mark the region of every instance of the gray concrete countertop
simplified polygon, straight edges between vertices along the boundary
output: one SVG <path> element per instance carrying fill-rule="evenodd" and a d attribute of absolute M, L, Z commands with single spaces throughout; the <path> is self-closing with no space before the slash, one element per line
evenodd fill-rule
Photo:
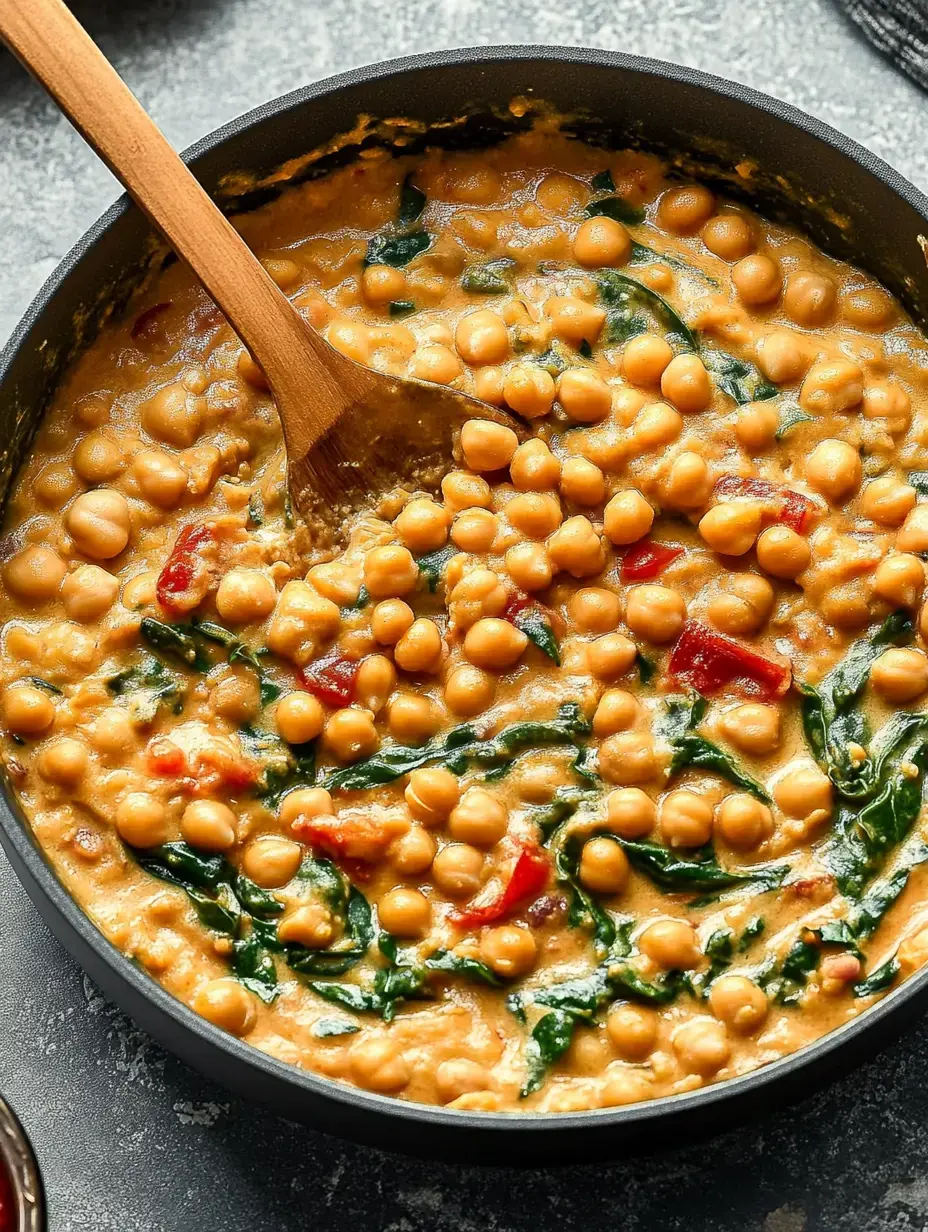
<path fill-rule="evenodd" d="M 379 1232 L 481 1232 L 618 1227 L 629 1232 L 901 1232 L 928 1228 L 928 1021 L 869 1065 L 793 1110 L 708 1142 L 668 1142 L 667 1154 L 600 1167 L 518 1173 L 419 1163 L 355 1147 L 286 1123 L 231 1097 L 168 1056 L 106 1002 L 49 934 L 0 856 L 0 1088 L 17 1107 L 36 1145 L 49 1193 L 52 1232 L 285 1232 L 353 1228 Z M 870 146 L 923 189 L 928 189 L 925 96 L 867 46 L 828 0 L 508 0 L 339 0 L 79 0 L 75 7 L 146 106 L 179 148 L 271 96 L 364 62 L 440 47 L 507 42 L 596 45 L 677 61 L 739 80 L 806 109 Z M 34 84 L 0 52 L 0 343 L 61 256 L 118 193 L 115 183 Z"/>

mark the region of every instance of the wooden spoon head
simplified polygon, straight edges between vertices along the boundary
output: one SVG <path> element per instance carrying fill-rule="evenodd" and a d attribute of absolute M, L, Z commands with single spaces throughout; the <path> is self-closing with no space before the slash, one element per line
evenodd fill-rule
<path fill-rule="evenodd" d="M 329 429 L 306 452 L 288 459 L 288 479 L 292 503 L 307 524 L 315 547 L 322 548 L 342 543 L 357 512 L 376 508 L 387 495 L 398 491 L 435 493 L 453 461 L 460 461 L 459 431 L 468 419 L 486 419 L 510 428 L 524 441 L 530 434 L 524 423 L 505 412 L 457 390 L 409 378 L 394 378 L 365 370 L 372 380 L 358 382 L 354 399 Z"/>

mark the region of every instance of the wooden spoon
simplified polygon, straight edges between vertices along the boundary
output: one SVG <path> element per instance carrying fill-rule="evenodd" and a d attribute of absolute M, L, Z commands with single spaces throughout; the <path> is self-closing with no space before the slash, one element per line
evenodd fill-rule
<path fill-rule="evenodd" d="M 113 68 L 61 0 L 0 0 L 0 36 L 117 176 L 181 258 L 188 263 L 264 371 L 280 414 L 287 451 L 291 497 L 320 545 L 342 537 L 347 519 L 361 506 L 376 506 L 379 496 L 396 488 L 434 489 L 449 466 L 458 430 L 466 420 L 483 417 L 512 428 L 524 439 L 525 427 L 507 414 L 457 390 L 412 379 L 389 376 L 360 365 L 332 348 L 300 316 L 195 178 Z"/>

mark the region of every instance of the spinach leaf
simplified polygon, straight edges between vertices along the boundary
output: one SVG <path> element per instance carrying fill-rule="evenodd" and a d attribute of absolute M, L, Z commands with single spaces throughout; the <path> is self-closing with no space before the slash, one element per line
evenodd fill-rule
<path fill-rule="evenodd" d="M 438 950 L 425 960 L 424 967 L 430 971 L 463 976 L 471 981 L 488 985 L 492 987 L 500 987 L 502 982 L 492 969 L 484 962 L 445 950 Z"/>
<path fill-rule="evenodd" d="M 900 896 L 907 885 L 912 869 L 928 860 L 928 846 L 921 839 L 917 839 L 901 852 L 897 866 L 889 876 L 873 883 L 862 897 L 852 907 L 847 918 L 847 925 L 854 939 L 865 939 L 873 935 L 882 920 Z"/>
<path fill-rule="evenodd" d="M 428 589 L 431 593 L 435 593 L 443 581 L 444 571 L 449 561 L 457 554 L 458 550 L 452 543 L 435 551 L 419 557 L 416 562 L 421 576 L 425 581 Z"/>
<path fill-rule="evenodd" d="M 584 926 L 592 929 L 595 950 L 601 958 L 610 951 L 616 939 L 616 925 L 612 917 L 582 884 L 579 877 L 579 868 L 583 847 L 592 835 L 576 833 L 566 833 L 559 842 L 555 840 L 555 872 L 558 881 L 569 887 L 571 894 L 567 919 L 568 925 L 573 928 Z"/>
<path fill-rule="evenodd" d="M 775 440 L 782 441 L 793 427 L 806 422 L 813 422 L 813 417 L 807 414 L 796 404 L 792 404 L 783 408 L 780 414 L 778 426 L 775 433 Z"/>
<path fill-rule="evenodd" d="M 262 766 L 255 794 L 272 809 L 276 809 L 285 794 L 296 787 L 311 786 L 315 783 L 315 742 L 311 741 L 298 745 L 288 745 L 273 733 L 243 725 L 239 730 L 239 738 L 243 748 Z"/>
<path fill-rule="evenodd" d="M 572 743 L 579 751 L 581 739 L 590 734 L 591 726 L 576 703 L 566 703 L 559 708 L 557 718 L 549 721 L 530 721 L 511 724 L 501 730 L 496 736 L 481 740 L 473 724 L 462 724 L 444 736 L 417 748 L 385 743 L 373 756 L 331 773 L 322 783 L 329 791 L 359 791 L 390 782 L 418 768 L 428 765 L 443 765 L 454 773 L 461 773 L 471 764 L 491 768 L 509 765 L 517 754 L 527 748 Z"/>
<path fill-rule="evenodd" d="M 900 971 L 900 965 L 897 956 L 893 955 L 880 966 L 874 970 L 864 979 L 853 986 L 854 997 L 861 998 L 869 996 L 885 990 L 894 982 Z"/>
<path fill-rule="evenodd" d="M 520 1091 L 520 1097 L 524 1098 L 540 1089 L 543 1084 L 547 1071 L 568 1049 L 572 1041 L 577 1022 L 574 1014 L 559 1010 L 553 1010 L 542 1016 L 533 1029 L 525 1050 L 527 1074 Z"/>
<path fill-rule="evenodd" d="M 591 202 L 585 208 L 585 212 L 589 217 L 604 216 L 627 225 L 637 225 L 644 221 L 645 211 L 640 207 L 632 204 L 621 197 L 615 196 L 607 196 Z"/>
<path fill-rule="evenodd" d="M 399 228 L 406 230 L 419 219 L 425 208 L 427 199 L 425 194 L 413 185 L 411 175 L 407 175 L 404 179 L 400 194 L 400 202 L 396 221 Z"/>
<path fill-rule="evenodd" d="M 266 1002 L 274 1001 L 279 992 L 276 968 L 272 955 L 262 942 L 258 933 L 252 930 L 246 938 L 235 941 L 233 946 L 232 969 L 236 977 L 248 988 Z"/>
<path fill-rule="evenodd" d="M 265 508 L 263 499 L 260 491 L 256 490 L 251 493 L 247 508 L 247 524 L 249 528 L 257 528 L 264 524 L 265 516 Z"/>
<path fill-rule="evenodd" d="M 298 875 L 300 879 L 313 887 L 342 926 L 342 935 L 326 949 L 311 948 L 292 942 L 284 943 L 283 950 L 288 965 L 299 974 L 337 976 L 345 973 L 365 957 L 375 937 L 375 928 L 372 910 L 367 899 L 331 860 L 305 857 Z"/>
<path fill-rule="evenodd" d="M 239 662 L 246 664 L 256 673 L 259 682 L 260 702 L 262 707 L 270 704 L 281 696 L 283 690 L 266 672 L 259 655 L 269 653 L 265 651 L 254 651 L 229 630 L 217 622 L 194 620 L 191 627 L 195 633 L 206 639 L 223 647 L 228 653 L 228 661 L 230 665 Z"/>
<path fill-rule="evenodd" d="M 657 666 L 654 660 L 644 654 L 639 650 L 636 655 L 636 665 L 640 683 L 646 686 L 650 684 L 654 677 L 657 671 Z"/>
<path fill-rule="evenodd" d="M 151 849 L 130 849 L 139 865 L 148 873 L 185 889 L 190 885 L 199 888 L 215 889 L 222 883 L 230 880 L 232 870 L 227 860 L 221 855 L 201 855 L 185 842 L 176 841 Z"/>
<path fill-rule="evenodd" d="M 654 843 L 624 839 L 607 831 L 600 831 L 619 842 L 633 867 L 663 889 L 674 891 L 714 891 L 751 883 L 760 894 L 779 887 L 790 869 L 788 864 L 759 865 L 745 868 L 725 869 L 717 863 L 711 846 L 707 846 L 694 853 L 692 858 L 684 859 L 671 849 Z"/>
<path fill-rule="evenodd" d="M 311 1028 L 311 1034 L 316 1038 L 327 1038 L 356 1033 L 360 1030 L 360 1024 L 347 1019 L 323 1018 L 316 1021 Z"/>
<path fill-rule="evenodd" d="M 21 678 L 17 683 L 29 684 L 51 695 L 59 696 L 63 696 L 62 690 L 55 685 L 38 676 L 30 675 Z"/>
<path fill-rule="evenodd" d="M 667 700 L 667 715 L 661 732 L 672 750 L 668 776 L 672 777 L 684 769 L 694 767 L 709 771 L 750 793 L 763 802 L 770 803 L 770 798 L 765 789 L 741 768 L 734 758 L 713 742 L 699 735 L 695 730 L 701 722 L 707 710 L 707 700 L 695 694 L 692 698 L 674 697 Z"/>
<path fill-rule="evenodd" d="M 536 609 L 528 609 L 516 621 L 517 626 L 539 650 L 557 666 L 562 665 L 558 640 L 549 622 L 540 615 Z"/>
<path fill-rule="evenodd" d="M 594 799 L 599 793 L 596 789 L 577 786 L 561 786 L 547 804 L 541 805 L 532 810 L 531 819 L 539 828 L 544 844 L 549 841 L 562 823 L 574 814 L 581 805 Z"/>
<path fill-rule="evenodd" d="M 716 384 L 740 406 L 755 401 L 765 401 L 777 396 L 779 392 L 776 386 L 767 381 L 756 366 L 745 360 L 738 358 L 716 348 L 701 347 L 701 354 L 706 367 L 715 379 Z"/>
<path fill-rule="evenodd" d="M 463 274 L 461 280 L 462 289 L 472 294 L 495 295 L 510 293 L 511 287 L 505 274 L 517 264 L 512 259 L 504 258 L 481 265 L 470 266 Z"/>
<path fill-rule="evenodd" d="M 922 470 L 920 471 L 910 471 L 907 476 L 907 482 L 916 489 L 919 494 L 924 496 L 928 496 L 928 470 Z"/>
<path fill-rule="evenodd" d="M 388 303 L 388 313 L 391 318 L 402 318 L 414 313 L 417 309 L 415 302 L 410 300 L 395 300 Z"/>
<path fill-rule="evenodd" d="M 599 193 L 614 194 L 616 190 L 616 186 L 611 172 L 609 168 L 597 173 L 591 178 L 590 185 L 592 192 Z"/>
<path fill-rule="evenodd" d="M 144 617 L 140 625 L 140 634 L 143 640 L 154 649 L 178 659 L 186 666 L 197 672 L 207 672 L 212 665 L 199 643 L 191 632 L 192 626 L 180 626 L 170 625 L 150 617 Z"/>
<path fill-rule="evenodd" d="M 418 230 L 399 235 L 384 235 L 373 237 L 368 243 L 364 265 L 384 264 L 397 268 L 403 267 L 430 247 L 432 240 L 431 235 L 423 230 Z"/>
<path fill-rule="evenodd" d="M 698 344 L 695 336 L 676 311 L 659 295 L 644 284 L 618 271 L 612 269 L 600 271 L 597 280 L 601 298 L 607 309 L 607 324 L 610 311 L 627 315 L 633 310 L 641 311 L 652 317 L 665 331 L 668 342 L 678 351 L 698 351 Z"/>
<path fill-rule="evenodd" d="M 162 703 L 169 704 L 174 714 L 180 714 L 183 708 L 185 693 L 175 676 L 155 656 L 146 656 L 140 663 L 121 672 L 106 681 L 107 689 L 116 696 L 126 696 L 129 711 L 133 721 L 143 726 L 153 722 Z"/>
<path fill-rule="evenodd" d="M 913 638 L 912 616 L 904 609 L 889 615 L 875 633 L 854 643 L 842 661 L 815 686 L 805 683 L 796 684 L 801 696 L 801 716 L 805 737 L 814 758 L 831 779 L 838 793 L 848 800 L 868 799 L 878 787 L 882 765 L 894 753 L 913 719 L 921 718 L 905 712 L 895 718 L 894 725 L 882 739 L 883 754 L 877 745 L 878 762 L 870 754 L 862 759 L 853 759 L 848 746 L 867 744 L 869 732 L 865 717 L 857 703 L 867 684 L 873 663 L 888 646 L 905 644 Z"/>

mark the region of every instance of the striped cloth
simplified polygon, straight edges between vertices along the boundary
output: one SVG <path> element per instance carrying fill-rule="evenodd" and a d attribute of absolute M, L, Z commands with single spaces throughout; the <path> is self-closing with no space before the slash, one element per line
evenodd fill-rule
<path fill-rule="evenodd" d="M 928 88 L 928 0 L 838 0 L 839 4 L 862 30 L 874 45 L 922 86 Z"/>

